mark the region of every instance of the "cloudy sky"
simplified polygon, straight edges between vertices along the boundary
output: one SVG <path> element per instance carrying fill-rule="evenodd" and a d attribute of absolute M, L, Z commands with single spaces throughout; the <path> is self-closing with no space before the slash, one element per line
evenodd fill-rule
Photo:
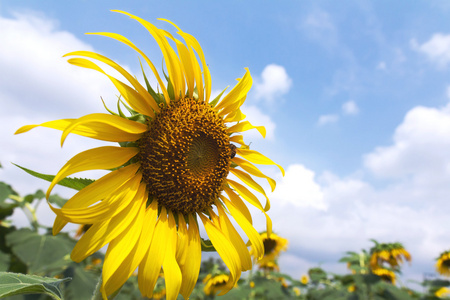
<path fill-rule="evenodd" d="M 434 272 L 434 259 L 450 246 L 448 213 L 450 206 L 450 2 L 429 0 L 409 3 L 386 1 L 227 1 L 227 6 L 222 2 L 192 1 L 133 1 L 132 5 L 115 1 L 16 1 L 0 1 L 0 117 L 1 161 L 0 180 L 10 183 L 22 194 L 46 188 L 47 184 L 23 173 L 9 163 L 13 162 L 43 173 L 54 174 L 72 156 L 82 150 L 101 145 L 95 141 L 74 136 L 69 137 L 62 150 L 59 146 L 60 133 L 42 127 L 21 136 L 12 136 L 19 126 L 63 118 L 75 118 L 90 113 L 104 111 L 100 98 L 113 107 L 116 92 L 111 84 L 100 74 L 69 65 L 61 55 L 74 50 L 93 50 L 112 58 L 135 74 L 140 74 L 139 60 L 134 52 L 114 41 L 83 33 L 108 31 L 123 34 L 146 51 L 157 65 L 161 58 L 160 52 L 146 31 L 127 17 L 108 10 L 119 9 L 138 15 L 168 30 L 173 29 L 156 18 L 169 18 L 185 31 L 195 35 L 201 44 L 211 71 L 215 93 L 230 85 L 249 68 L 255 81 L 243 109 L 252 123 L 266 126 L 268 133 L 265 141 L 256 134 L 248 135 L 253 147 L 285 167 L 286 175 L 283 179 L 276 168 L 263 168 L 277 180 L 277 190 L 271 195 L 274 230 L 290 240 L 289 250 L 280 260 L 282 271 L 298 277 L 311 267 L 319 265 L 331 271 L 344 272 L 345 266 L 336 262 L 345 251 L 371 247 L 371 237 L 381 242 L 401 241 L 412 254 L 414 264 L 404 267 L 404 280 L 422 278 L 423 274 Z M 53 221 L 43 204 L 40 213 L 49 225 Z M 255 211 L 258 229 L 264 230 L 263 218 Z M 56 192 L 68 196 L 72 192 L 59 188 Z M 23 223 L 23 216 L 15 215 L 16 222 Z"/>

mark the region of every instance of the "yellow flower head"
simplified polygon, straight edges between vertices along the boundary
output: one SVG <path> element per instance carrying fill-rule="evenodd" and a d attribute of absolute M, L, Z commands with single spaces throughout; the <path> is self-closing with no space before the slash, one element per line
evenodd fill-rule
<path fill-rule="evenodd" d="M 286 251 L 287 249 L 288 240 L 281 237 L 272 232 L 269 236 L 267 232 L 262 232 L 260 236 L 263 242 L 264 248 L 264 257 L 260 260 L 258 262 L 259 265 L 262 265 L 268 262 L 276 260 L 279 256 L 282 251 Z"/>
<path fill-rule="evenodd" d="M 57 216 L 53 228 L 55 235 L 69 222 L 92 225 L 77 243 L 71 254 L 72 260 L 79 262 L 109 243 L 102 271 L 103 278 L 101 290 L 104 297 L 110 295 L 126 282 L 135 269 L 139 267 L 138 278 L 139 287 L 143 296 L 151 298 L 161 267 L 165 273 L 166 299 L 176 299 L 179 293 L 188 298 L 197 282 L 201 259 L 201 243 L 198 224 L 202 223 L 210 240 L 230 271 L 229 280 L 219 288 L 225 293 L 235 285 L 242 272 L 252 268 L 251 256 L 245 243 L 232 224 L 229 213 L 249 238 L 253 255 L 259 259 L 265 254 L 263 240 L 252 225 L 252 218 L 244 200 L 259 209 L 267 217 L 267 231 L 271 232 L 271 222 L 267 214 L 270 206 L 265 190 L 252 178 L 257 177 L 267 180 L 273 191 L 276 182 L 262 173 L 254 164 L 277 165 L 284 174 L 283 169 L 271 160 L 246 145 L 240 132 L 256 128 L 264 137 L 265 129 L 261 126 L 254 126 L 246 120 L 240 109 L 252 85 L 252 79 L 248 69 L 233 89 L 220 100 L 222 94 L 211 101 L 211 76 L 201 47 L 196 39 L 169 21 L 176 29 L 182 40 L 140 18 L 125 12 L 117 11 L 139 22 L 156 41 L 162 52 L 167 73 L 166 82 L 161 77 L 150 59 L 133 43 L 122 35 L 104 32 L 94 34 L 114 39 L 126 45 L 138 53 L 151 71 L 158 84 L 157 92 L 150 86 L 144 73 L 146 87 L 114 61 L 100 54 L 87 51 L 79 51 L 66 54 L 71 64 L 97 71 L 107 76 L 117 89 L 131 115 L 127 117 L 120 109 L 118 114 L 93 113 L 76 119 L 64 119 L 21 127 L 16 133 L 26 132 L 38 126 L 62 130 L 61 144 L 70 133 L 109 142 L 118 142 L 121 146 L 105 146 L 81 152 L 68 161 L 56 175 L 47 192 L 47 199 L 55 185 L 64 178 L 78 172 L 97 169 L 113 170 L 75 194 L 61 209 L 50 206 Z M 99 66 L 99 62 L 116 70 L 122 77 L 116 78 L 108 74 Z M 263 195 L 267 204 L 262 205 L 253 191 Z M 238 179 L 228 179 L 229 172 Z"/>
<path fill-rule="evenodd" d="M 376 269 L 372 269 L 372 273 L 381 277 L 381 279 L 385 281 L 390 283 L 395 284 L 396 277 L 394 272 L 390 270 L 382 268 L 374 268 Z"/>
<path fill-rule="evenodd" d="M 306 275 L 302 275 L 300 281 L 301 283 L 305 285 L 308 284 L 309 280 L 309 277 Z"/>
<path fill-rule="evenodd" d="M 260 263 L 258 263 L 259 268 L 268 271 L 278 271 L 280 270 L 278 265 L 276 261 L 264 261 Z"/>
<path fill-rule="evenodd" d="M 439 298 L 442 298 L 446 296 L 450 295 L 450 289 L 446 287 L 442 287 L 440 288 L 435 292 L 435 296 Z"/>
<path fill-rule="evenodd" d="M 399 266 L 404 260 L 411 261 L 411 256 L 409 252 L 405 249 L 401 243 L 384 243 L 382 244 L 377 244 L 372 250 L 372 254 L 370 260 L 370 264 L 371 268 L 375 268 L 382 267 L 384 262 L 388 264 L 394 268 Z"/>
<path fill-rule="evenodd" d="M 225 274 L 219 274 L 221 275 L 211 276 L 209 277 L 204 287 L 204 293 L 209 296 L 216 295 L 219 291 L 224 289 L 229 283 L 231 277 Z M 236 284 L 236 283 L 232 286 L 233 288 Z"/>
<path fill-rule="evenodd" d="M 301 295 L 301 291 L 300 288 L 296 287 L 295 287 L 294 286 L 293 291 L 295 295 L 295 296 L 299 297 Z"/>
<path fill-rule="evenodd" d="M 436 267 L 437 272 L 441 274 L 441 275 L 450 276 L 450 251 L 446 251 L 442 253 L 441 254 L 437 260 Z"/>

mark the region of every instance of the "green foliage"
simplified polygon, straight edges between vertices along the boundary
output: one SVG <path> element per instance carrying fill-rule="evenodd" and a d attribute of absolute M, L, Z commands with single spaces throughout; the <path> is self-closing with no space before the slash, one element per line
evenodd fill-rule
<path fill-rule="evenodd" d="M 104 254 L 96 253 L 79 263 L 71 261 L 70 254 L 77 240 L 69 234 L 61 233 L 56 236 L 51 236 L 51 228 L 41 225 L 36 217 L 35 209 L 45 197 L 44 192 L 39 190 L 35 193 L 22 197 L 8 184 L 0 182 L 0 298 L 5 297 L 14 300 L 45 300 L 54 299 L 77 300 L 91 299 L 101 273 Z M 440 299 L 435 294 L 439 289 L 450 286 L 450 281 L 441 279 L 427 280 L 421 283 L 425 292 L 420 293 L 401 286 L 397 286 L 372 273 L 370 263 L 370 254 L 376 249 L 387 249 L 393 245 L 398 248 L 398 244 L 385 244 L 376 242 L 374 248 L 368 251 L 349 252 L 339 261 L 347 264 L 350 273 L 341 275 L 330 273 L 319 267 L 312 268 L 306 272 L 309 278 L 307 283 L 283 273 L 266 270 L 252 270 L 246 274 L 247 277 L 241 278 L 233 289 L 223 296 L 205 295 L 204 289 L 210 276 L 229 273 L 222 261 L 211 258 L 202 262 L 198 281 L 189 299 L 195 300 L 264 299 L 339 300 L 409 300 L 416 299 L 425 300 Z M 135 300 L 142 299 L 138 286 L 137 276 L 133 275 L 124 285 L 113 299 L 122 300 Z M 16 229 L 8 218 L 16 209 L 23 209 L 30 222 L 30 228 Z M 84 187 L 93 181 L 84 179 L 66 178 L 67 186 L 77 189 Z M 53 195 L 48 198 L 50 203 L 62 207 L 67 200 L 57 195 Z M 202 251 L 215 251 L 210 240 L 202 240 Z M 53 176 L 41 174 L 22 168 L 37 177 L 51 180 Z M 155 290 L 160 292 L 164 287 L 164 278 L 159 278 Z M 393 271 L 400 272 L 400 266 Z"/>
<path fill-rule="evenodd" d="M 81 190 L 82 189 L 91 183 L 95 181 L 91 179 L 75 178 L 74 178 L 67 177 L 58 182 L 58 186 L 59 185 L 67 187 L 77 190 Z M 23 170 L 29 174 L 38 178 L 43 179 L 50 182 L 54 179 L 55 176 L 53 175 L 44 174 L 36 172 L 21 166 L 14 164 L 15 165 Z"/>
<path fill-rule="evenodd" d="M 36 274 L 56 274 L 62 270 L 67 265 L 71 262 L 70 257 L 70 253 L 75 245 L 75 241 L 67 236 L 67 234 L 59 234 L 58 236 L 42 235 L 29 229 L 21 229 L 9 233 L 6 237 L 6 243 L 11 249 L 12 253 L 16 255 L 20 260 L 26 264 L 29 273 Z"/>
<path fill-rule="evenodd" d="M 62 293 L 59 287 L 61 283 L 68 281 L 71 278 L 59 279 L 20 274 L 0 272 L 0 298 L 24 294 L 32 294 L 41 293 L 46 294 L 57 300 L 62 299 Z"/>

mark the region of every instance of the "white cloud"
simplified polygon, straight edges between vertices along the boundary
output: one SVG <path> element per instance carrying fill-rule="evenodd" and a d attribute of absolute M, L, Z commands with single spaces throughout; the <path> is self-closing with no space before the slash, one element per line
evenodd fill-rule
<path fill-rule="evenodd" d="M 328 124 L 335 123 L 339 120 L 339 116 L 336 114 L 328 114 L 326 115 L 321 115 L 318 120 L 317 123 L 320 127 L 321 126 Z"/>
<path fill-rule="evenodd" d="M 423 272 L 434 273 L 434 260 L 443 250 L 448 249 L 447 238 L 450 227 L 448 220 L 450 184 L 450 105 L 440 108 L 416 107 L 410 110 L 394 132 L 392 145 L 376 148 L 364 157 L 364 169 L 350 176 L 342 177 L 327 171 L 315 176 L 316 172 L 298 164 L 287 167 L 286 177 L 280 180 L 272 198 L 272 208 L 269 212 L 276 232 L 289 239 L 290 243 L 286 260 L 280 260 L 280 267 L 294 276 L 300 276 L 311 266 L 321 261 L 323 268 L 341 273 L 345 271 L 345 264 L 335 264 L 345 251 L 357 251 L 370 248 L 373 244 L 368 240 L 373 238 L 381 242 L 401 242 L 412 255 L 413 261 L 411 266 L 405 265 L 402 270 L 405 278 L 421 280 Z M 364 178 L 368 172 L 389 180 L 385 185 L 372 183 Z M 307 198 L 306 205 L 300 206 L 298 199 Z M 320 203 L 326 210 L 319 209 L 310 203 Z M 291 264 L 295 264 L 304 269 L 292 268 Z"/>
<path fill-rule="evenodd" d="M 61 133 L 55 130 L 40 128 L 34 129 L 30 132 L 15 136 L 14 132 L 23 125 L 39 123 L 60 118 L 76 118 L 89 113 L 105 112 L 99 96 L 114 103 L 116 102 L 115 91 L 111 83 L 101 73 L 69 65 L 61 55 L 76 50 L 94 50 L 91 46 L 83 42 L 70 33 L 58 29 L 56 22 L 30 14 L 17 14 L 12 18 L 0 17 L 0 26 L 2 33 L 0 37 L 0 94 L 1 105 L 0 116 L 3 126 L 0 127 L 0 137 L 3 145 L 9 146 L 2 150 L 1 162 L 4 168 L 0 170 L 2 178 L 7 178 L 9 183 L 22 194 L 34 192 L 37 188 L 44 189 L 49 185 L 25 173 L 14 166 L 10 162 L 47 174 L 55 174 L 71 156 L 89 148 L 104 145 L 91 139 L 70 135 L 62 151 L 59 144 Z M 59 189 L 55 190 L 67 196 L 73 194 L 67 189 Z M 97 177 L 99 172 L 91 172 L 88 176 Z"/>
<path fill-rule="evenodd" d="M 356 115 L 359 113 L 359 109 L 357 105 L 354 101 L 346 101 L 342 106 L 343 113 L 346 115 Z"/>
<path fill-rule="evenodd" d="M 292 79 L 288 75 L 284 67 L 279 65 L 274 64 L 270 64 L 266 66 L 262 72 L 260 81 L 259 79 L 255 85 L 256 95 L 256 99 L 262 99 L 269 103 L 273 103 L 280 100 L 282 95 L 287 94 L 292 85 Z"/>
<path fill-rule="evenodd" d="M 366 155 L 364 161 L 365 166 L 377 176 L 388 178 L 398 178 L 406 176 L 413 176 L 416 180 L 433 181 L 440 181 L 450 175 L 450 141 L 448 137 L 450 136 L 450 105 L 441 109 L 423 107 L 419 106 L 414 108 L 407 113 L 402 124 L 398 126 L 393 137 L 393 145 L 385 147 L 378 147 L 372 152 Z"/>
<path fill-rule="evenodd" d="M 426 43 L 420 44 L 413 38 L 410 43 L 413 49 L 422 53 L 427 56 L 427 57 L 431 62 L 435 63 L 440 67 L 445 67 L 450 61 L 450 34 L 435 33 Z"/>
<path fill-rule="evenodd" d="M 277 186 L 272 196 L 275 201 L 290 203 L 298 207 L 312 207 L 321 210 L 325 210 L 326 206 L 324 203 L 324 196 L 320 186 L 315 180 L 315 173 L 301 165 L 298 164 L 294 165 L 290 165 L 286 171 L 286 175 L 278 180 Z"/>
<path fill-rule="evenodd" d="M 255 106 L 251 106 L 243 105 L 241 108 L 242 112 L 246 115 L 246 119 L 250 122 L 255 126 L 264 126 L 266 130 L 266 139 L 271 140 L 275 139 L 275 133 L 276 125 L 269 116 L 263 113 L 259 108 Z M 256 129 L 252 129 L 254 130 L 247 131 L 245 135 L 246 140 L 250 140 L 262 138 L 260 134 Z"/>

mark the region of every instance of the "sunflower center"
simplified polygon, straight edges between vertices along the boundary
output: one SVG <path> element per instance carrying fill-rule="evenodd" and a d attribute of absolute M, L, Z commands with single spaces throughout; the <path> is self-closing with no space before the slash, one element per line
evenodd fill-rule
<path fill-rule="evenodd" d="M 450 259 L 446 259 L 442 261 L 442 265 L 448 268 L 450 268 Z"/>
<path fill-rule="evenodd" d="M 263 244 L 265 252 L 265 254 L 269 254 L 274 251 L 274 250 L 276 246 L 276 240 L 268 238 L 263 240 Z"/>
<path fill-rule="evenodd" d="M 156 198 L 159 204 L 175 212 L 186 214 L 203 211 L 212 205 L 221 192 L 224 181 L 228 175 L 231 158 L 230 142 L 223 121 L 209 105 L 201 101 L 193 99 L 181 99 L 163 107 L 160 112 L 154 119 L 149 122 L 149 130 L 144 133 L 138 144 L 140 149 L 139 158 L 142 167 L 143 179 L 147 185 L 149 192 L 149 196 Z"/>

